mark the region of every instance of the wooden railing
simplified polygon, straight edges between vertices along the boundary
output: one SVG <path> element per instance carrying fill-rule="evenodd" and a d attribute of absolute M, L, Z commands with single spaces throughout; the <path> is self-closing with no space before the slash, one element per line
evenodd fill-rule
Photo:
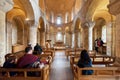
<path fill-rule="evenodd" d="M 75 64 L 73 68 L 74 74 L 74 80 L 120 80 L 120 67 L 94 67 L 84 68 L 80 68 L 76 65 Z M 91 75 L 82 75 L 82 71 L 84 70 L 93 70 L 94 73 Z"/>
<path fill-rule="evenodd" d="M 41 68 L 23 68 L 25 69 L 17 68 L 0 68 L 0 80 L 49 80 L 49 67 L 47 64 L 45 67 Z M 27 73 L 29 72 L 39 72 L 40 73 L 39 76 L 28 76 Z M 16 72 L 16 75 L 12 76 L 10 76 L 10 72 Z M 6 72 L 6 74 L 4 75 L 1 74 L 4 72 Z"/>

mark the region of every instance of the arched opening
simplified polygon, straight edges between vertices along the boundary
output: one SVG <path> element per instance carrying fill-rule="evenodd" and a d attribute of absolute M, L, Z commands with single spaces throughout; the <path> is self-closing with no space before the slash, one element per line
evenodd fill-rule
<path fill-rule="evenodd" d="M 14 17 L 13 22 L 12 26 L 13 24 L 12 29 L 12 45 L 21 44 L 25 43 L 24 42 L 24 26 L 22 22 L 17 18 L 15 18 Z"/>
<path fill-rule="evenodd" d="M 93 29 L 93 30 L 94 36 L 93 34 L 94 40 L 98 38 L 102 38 L 102 28 L 106 23 L 105 19 L 101 18 L 97 18 L 99 19 L 95 20 L 95 24 L 96 23 Z"/>
<path fill-rule="evenodd" d="M 99 47 L 99 51 L 100 53 L 106 53 L 106 44 L 105 46 L 106 43 L 103 41 L 106 41 L 107 38 L 106 37 L 107 33 L 106 35 L 106 22 L 104 18 L 99 17 L 99 18 L 96 19 L 95 22 L 96 23 L 93 29 L 93 39 L 94 37 L 93 41 L 97 40 L 95 39 L 100 39 L 100 37 L 105 44 L 104 45 L 105 48 L 105 51 L 103 52 L 103 46 L 101 47 Z"/>

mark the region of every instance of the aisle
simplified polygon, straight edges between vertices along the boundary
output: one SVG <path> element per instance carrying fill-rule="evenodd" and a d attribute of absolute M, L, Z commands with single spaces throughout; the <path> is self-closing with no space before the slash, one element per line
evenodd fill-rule
<path fill-rule="evenodd" d="M 72 72 L 70 68 L 69 60 L 67 60 L 65 55 L 65 51 L 56 51 L 55 53 L 55 57 L 51 67 L 50 78 L 50 80 L 73 80 L 73 76 Z"/>

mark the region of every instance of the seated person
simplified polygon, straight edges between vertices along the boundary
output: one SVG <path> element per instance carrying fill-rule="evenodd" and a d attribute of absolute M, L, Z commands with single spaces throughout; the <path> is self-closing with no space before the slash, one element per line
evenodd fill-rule
<path fill-rule="evenodd" d="M 39 60 L 38 56 L 33 55 L 32 52 L 32 47 L 26 47 L 25 50 L 25 55 L 18 60 L 17 67 L 20 68 L 39 68 L 40 66 L 40 58 Z M 28 72 L 27 75 L 30 76 L 39 76 L 40 75 L 39 72 Z"/>
<path fill-rule="evenodd" d="M 42 53 L 42 49 L 40 45 L 39 46 L 38 42 L 34 48 L 34 50 L 33 54 L 41 54 Z"/>
<path fill-rule="evenodd" d="M 40 61 L 38 57 L 32 54 L 32 48 L 30 47 L 26 47 L 25 50 L 25 55 L 18 60 L 17 66 L 18 68 L 22 68 L 31 67 L 34 62 L 38 61 L 39 62 Z"/>
<path fill-rule="evenodd" d="M 6 54 L 5 57 L 5 61 L 3 65 L 3 68 L 16 68 L 17 58 L 15 55 L 11 54 Z M 15 72 L 10 72 L 10 76 L 14 76 L 18 73 Z M 4 75 L 6 72 L 1 73 Z"/>
<path fill-rule="evenodd" d="M 86 50 L 82 50 L 81 55 L 80 53 L 80 58 L 77 64 L 80 68 L 88 67 L 92 67 L 92 62 L 89 56 L 87 51 Z M 93 74 L 93 70 L 83 70 L 82 73 L 82 75 L 89 75 Z"/>

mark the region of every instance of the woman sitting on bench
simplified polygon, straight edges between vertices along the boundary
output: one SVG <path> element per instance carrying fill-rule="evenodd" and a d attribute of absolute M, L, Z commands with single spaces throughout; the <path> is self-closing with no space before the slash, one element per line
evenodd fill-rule
<path fill-rule="evenodd" d="M 82 50 L 80 56 L 80 58 L 77 64 L 80 68 L 88 67 L 92 67 L 92 62 L 89 56 L 87 51 L 86 50 Z M 83 70 L 82 73 L 84 75 L 89 75 L 93 74 L 93 70 Z"/>

